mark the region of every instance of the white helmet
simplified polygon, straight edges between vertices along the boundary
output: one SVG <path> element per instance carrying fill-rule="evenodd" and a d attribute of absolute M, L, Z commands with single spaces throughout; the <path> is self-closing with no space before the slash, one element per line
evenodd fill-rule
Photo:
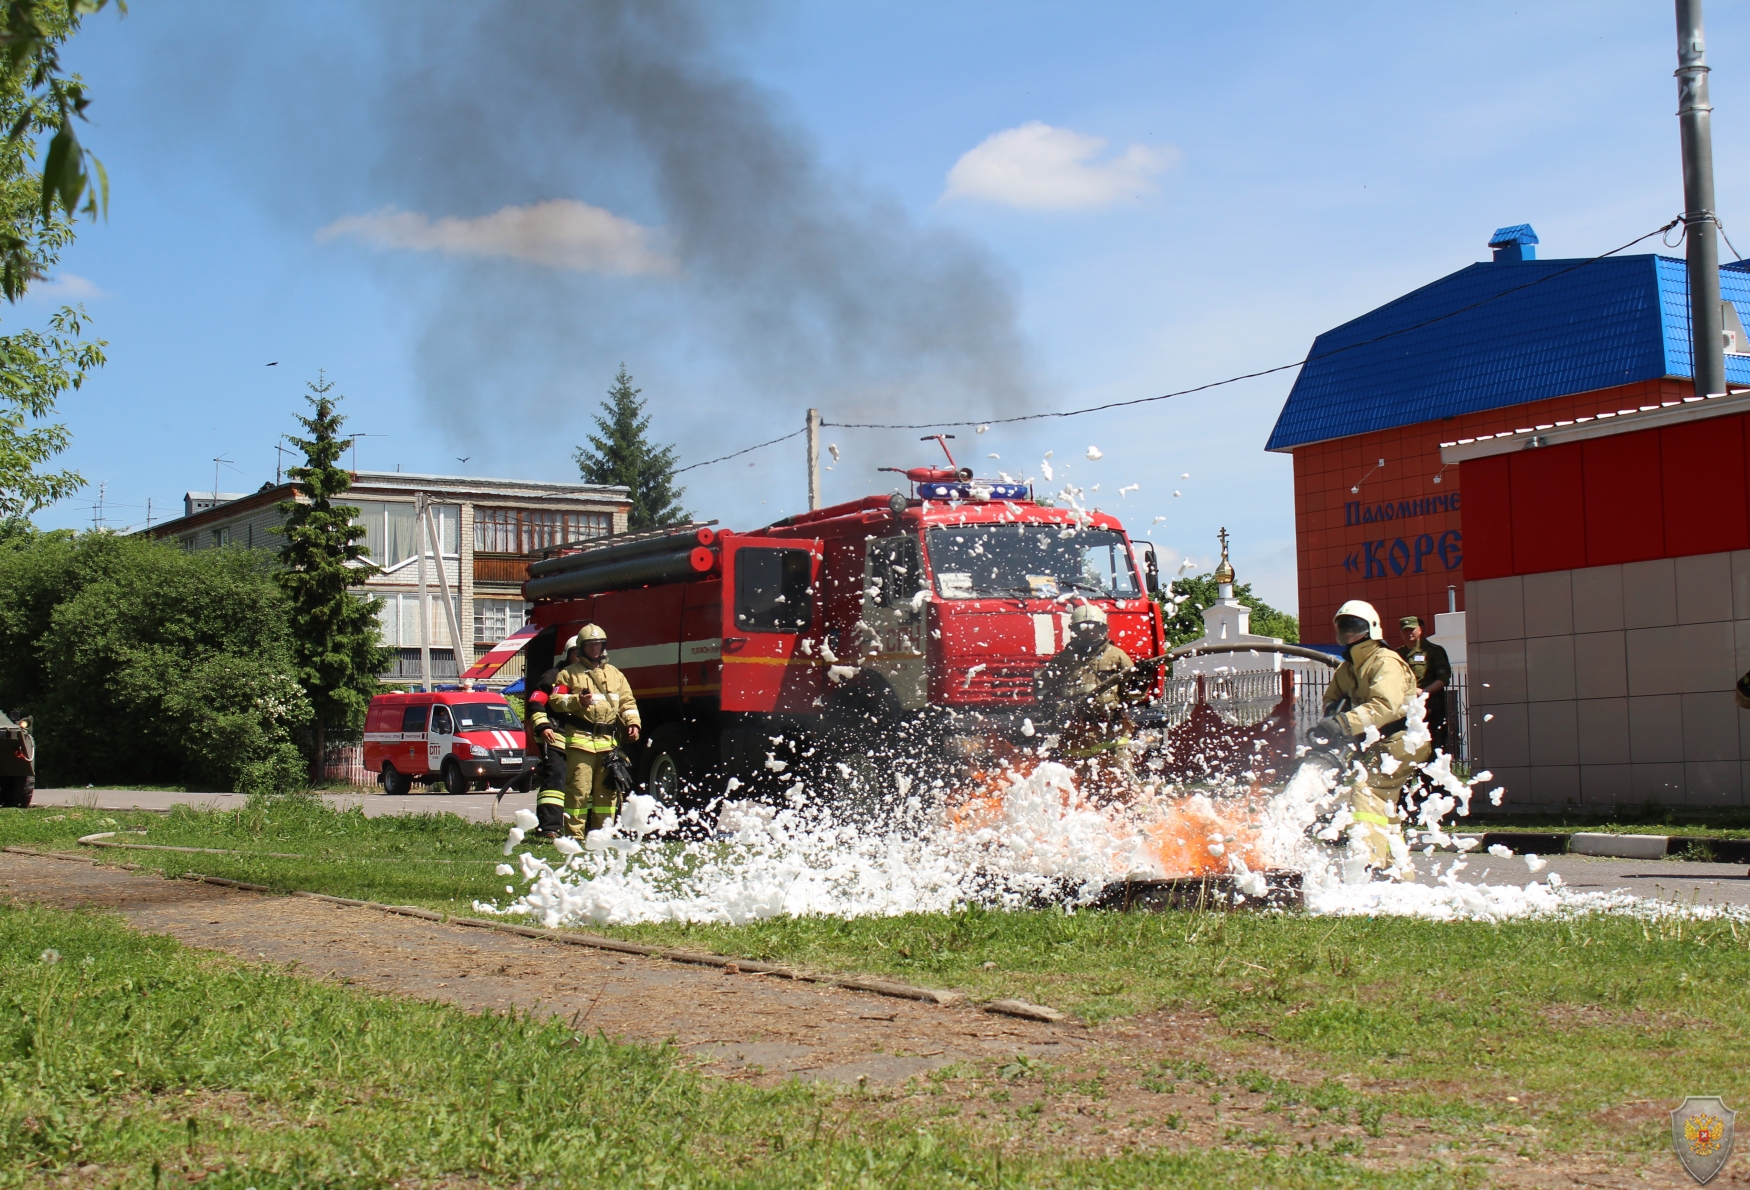
<path fill-rule="evenodd" d="M 574 634 L 565 641 L 561 651 L 562 654 L 568 654 L 578 647 L 579 643 L 579 637 Z"/>
<path fill-rule="evenodd" d="M 1083 624 L 1092 623 L 1104 626 L 1108 623 L 1108 618 L 1104 610 L 1096 605 L 1084 602 L 1077 605 L 1073 610 L 1070 617 L 1071 631 Z"/>
<path fill-rule="evenodd" d="M 1360 600 L 1349 600 L 1338 608 L 1333 618 L 1333 622 L 1342 617 L 1351 616 L 1366 620 L 1369 639 L 1376 640 L 1383 640 L 1384 636 L 1379 616 L 1375 608 L 1370 603 Z"/>

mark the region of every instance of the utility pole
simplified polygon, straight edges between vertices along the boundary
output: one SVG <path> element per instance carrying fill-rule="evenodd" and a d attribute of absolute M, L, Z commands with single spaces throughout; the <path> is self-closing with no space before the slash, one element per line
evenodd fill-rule
<path fill-rule="evenodd" d="M 427 496 L 421 491 L 415 498 L 415 516 L 420 525 L 420 531 L 416 534 L 417 546 L 417 580 L 421 662 L 420 677 L 422 689 L 427 692 L 432 690 L 427 582 L 425 561 L 426 545 L 424 527 Z"/>
<path fill-rule="evenodd" d="M 149 531 L 152 525 L 153 513 L 153 506 L 152 497 L 149 496 L 146 508 L 146 527 Z"/>
<path fill-rule="evenodd" d="M 811 511 L 821 508 L 821 488 L 819 458 L 819 443 L 821 420 L 819 410 L 811 407 L 807 412 L 806 448 L 808 475 L 807 484 L 808 506 Z"/>
<path fill-rule="evenodd" d="M 1720 289 L 1711 133 L 1711 121 L 1701 0 L 1676 0 L 1679 67 L 1675 74 L 1679 82 L 1679 112 L 1682 151 L 1687 277 L 1690 291 L 1694 392 L 1698 396 L 1726 393 L 1723 351 L 1723 320 Z"/>

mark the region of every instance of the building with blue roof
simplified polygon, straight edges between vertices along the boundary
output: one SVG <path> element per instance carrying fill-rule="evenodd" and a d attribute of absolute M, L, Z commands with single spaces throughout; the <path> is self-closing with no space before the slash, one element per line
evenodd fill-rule
<path fill-rule="evenodd" d="M 1727 394 L 1694 394 L 1688 284 L 1684 260 L 1649 252 L 1588 259 L 1539 259 L 1535 229 L 1523 223 L 1497 229 L 1489 240 L 1493 259 L 1457 270 L 1317 337 L 1270 434 L 1266 449 L 1293 454 L 1302 636 L 1328 641 L 1335 607 L 1350 597 L 1372 601 L 1395 642 L 1404 615 L 1435 625 L 1467 679 L 1475 714 L 1456 704 L 1454 745 L 1503 778 L 1510 806 L 1654 800 L 1740 805 L 1750 794 L 1750 716 L 1732 704 L 1732 683 L 1750 659 L 1737 642 L 1750 640 L 1750 357 L 1742 323 L 1750 304 L 1750 267 L 1741 261 L 1721 267 Z"/>

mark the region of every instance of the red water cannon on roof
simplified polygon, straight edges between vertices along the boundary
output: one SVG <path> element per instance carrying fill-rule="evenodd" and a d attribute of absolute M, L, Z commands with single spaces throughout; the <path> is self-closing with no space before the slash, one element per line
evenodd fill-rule
<path fill-rule="evenodd" d="M 908 469 L 881 467 L 878 471 L 904 474 L 912 484 L 966 482 L 974 477 L 973 469 L 958 466 L 945 442 L 955 435 L 926 435 L 919 441 L 937 441 L 948 458 L 949 467 L 917 467 Z"/>

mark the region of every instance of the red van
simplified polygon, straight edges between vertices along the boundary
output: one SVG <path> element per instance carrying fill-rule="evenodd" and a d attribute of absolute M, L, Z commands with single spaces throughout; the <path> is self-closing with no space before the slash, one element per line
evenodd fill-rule
<path fill-rule="evenodd" d="M 513 708 L 501 694 L 484 691 L 387 693 L 373 697 L 368 710 L 364 734 L 364 765 L 380 773 L 385 794 L 407 794 L 414 781 L 441 781 L 447 793 L 460 794 L 472 789 L 515 784 L 526 772 L 526 739 L 524 729 Z"/>

